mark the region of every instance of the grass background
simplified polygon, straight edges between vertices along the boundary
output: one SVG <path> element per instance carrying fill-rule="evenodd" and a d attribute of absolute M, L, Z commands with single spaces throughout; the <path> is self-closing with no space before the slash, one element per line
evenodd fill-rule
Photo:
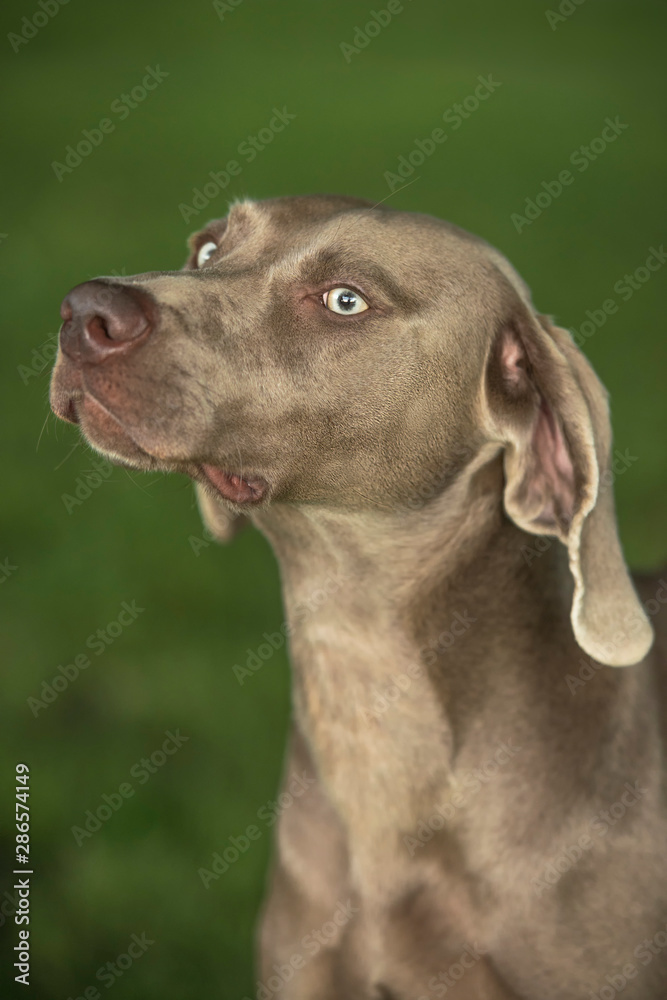
<path fill-rule="evenodd" d="M 156 943 L 112 986 L 117 999 L 250 996 L 252 931 L 270 850 L 270 834 L 256 812 L 275 796 L 289 711 L 288 663 L 282 650 L 241 688 L 231 668 L 282 621 L 277 572 L 269 547 L 257 533 L 247 530 L 228 548 L 192 545 L 203 534 L 189 482 L 117 470 L 69 514 L 62 500 L 91 466 L 92 457 L 74 429 L 47 417 L 48 368 L 44 347 L 57 331 L 59 301 L 72 285 L 101 273 L 179 268 L 187 235 L 210 217 L 223 216 L 230 198 L 333 191 L 382 200 L 389 192 L 384 174 L 437 126 L 445 110 L 472 93 L 481 74 L 502 84 L 390 200 L 395 207 L 441 215 L 486 237 L 506 253 L 531 285 L 537 306 L 573 328 L 613 293 L 614 282 L 639 267 L 665 236 L 664 4 L 586 0 L 552 30 L 541 2 L 413 2 L 348 63 L 340 49 L 368 19 L 372 4 L 347 0 L 245 0 L 219 17 L 210 2 L 69 2 L 16 53 L 5 36 L 38 10 L 37 0 L 5 3 L 2 76 L 5 110 L 0 258 L 3 282 L 2 377 L 2 557 L 16 568 L 0 586 L 4 670 L 0 730 L 3 766 L 2 859 L 11 863 L 14 831 L 10 812 L 14 761 L 26 760 L 32 769 L 32 985 L 17 995 L 51 999 L 83 996 L 100 966 L 125 951 L 132 933 L 145 933 Z M 622 536 L 630 563 L 651 567 L 665 558 L 664 279 L 659 271 L 585 345 L 611 395 L 617 446 L 636 458 L 616 484 Z M 298 117 L 196 219 L 186 226 L 177 208 L 218 169 L 284 105 Z M 566 166 L 573 150 L 598 136 L 608 115 L 631 126 L 531 225 L 518 234 L 509 218 Z M 26 700 L 85 648 L 87 637 L 116 618 L 122 602 L 136 600 L 145 611 L 54 703 L 34 717 Z M 140 83 L 147 65 L 159 64 L 169 77 L 114 130 L 73 172 L 58 182 L 50 165 L 109 113 L 111 102 Z M 160 747 L 166 730 L 179 728 L 189 740 L 80 848 L 70 829 L 129 777 L 131 766 Z M 250 823 L 259 823 L 263 836 L 206 891 L 196 871 Z M 0 910 L 6 957 L 17 939 L 11 912 L 11 876 L 0 883 Z M 12 971 L 5 965 L 1 995 L 12 995 Z"/>

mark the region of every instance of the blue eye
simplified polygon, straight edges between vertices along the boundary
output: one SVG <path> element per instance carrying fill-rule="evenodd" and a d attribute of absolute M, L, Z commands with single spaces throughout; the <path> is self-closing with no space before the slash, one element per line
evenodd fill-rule
<path fill-rule="evenodd" d="M 197 260 L 196 258 L 197 267 L 203 266 L 218 248 L 216 243 L 212 241 L 208 241 L 202 245 L 197 254 Z"/>
<path fill-rule="evenodd" d="M 342 287 L 337 287 L 323 294 L 323 302 L 326 308 L 341 315 L 351 315 L 360 313 L 367 310 L 369 306 L 359 294 L 348 288 Z"/>

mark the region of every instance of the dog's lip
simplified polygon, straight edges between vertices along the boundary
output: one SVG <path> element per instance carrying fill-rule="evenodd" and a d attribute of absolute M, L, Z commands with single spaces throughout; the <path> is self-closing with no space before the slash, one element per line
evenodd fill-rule
<path fill-rule="evenodd" d="M 60 419 L 71 424 L 79 424 L 79 417 L 77 405 L 81 405 L 84 395 L 82 388 L 70 389 L 68 391 L 56 390 L 55 392 L 52 385 L 50 397 L 50 402 L 51 408 L 55 415 Z"/>
<path fill-rule="evenodd" d="M 133 468 L 164 468 L 171 471 L 172 465 L 163 461 L 137 442 L 132 434 L 112 411 L 92 393 L 86 389 L 79 388 L 75 390 L 60 394 L 51 403 L 53 411 L 59 418 L 75 425 L 79 425 L 85 438 L 99 451 L 117 464 Z M 91 414 L 102 415 L 104 421 L 113 431 L 115 438 L 111 442 L 105 437 L 91 437 L 87 429 L 86 420 Z"/>
<path fill-rule="evenodd" d="M 105 404 L 101 403 L 93 393 L 86 389 L 78 388 L 76 390 L 60 394 L 52 403 L 54 411 L 62 419 L 74 424 L 81 424 L 81 412 L 87 405 L 104 413 L 106 417 L 114 423 L 130 445 L 149 462 L 173 471 L 182 471 L 195 480 L 203 480 L 225 499 L 236 504 L 244 506 L 261 503 L 268 491 L 268 483 L 264 478 L 254 473 L 243 475 L 209 462 L 173 460 L 153 454 L 151 448 L 137 442 L 133 434 Z M 114 449 L 114 460 L 118 462 L 125 457 L 130 461 L 130 456 L 124 456 Z M 139 455 L 133 455 L 135 461 Z"/>
<path fill-rule="evenodd" d="M 228 471 L 217 465 L 206 463 L 201 463 L 198 468 L 208 483 L 221 495 L 227 500 L 237 504 L 246 504 L 259 503 L 264 497 L 269 486 L 262 477 L 255 475 L 244 476 Z"/>
<path fill-rule="evenodd" d="M 72 396 L 66 400 L 62 410 L 59 409 L 58 416 L 65 421 L 75 425 L 79 424 L 79 418 L 76 406 L 75 398 Z"/>

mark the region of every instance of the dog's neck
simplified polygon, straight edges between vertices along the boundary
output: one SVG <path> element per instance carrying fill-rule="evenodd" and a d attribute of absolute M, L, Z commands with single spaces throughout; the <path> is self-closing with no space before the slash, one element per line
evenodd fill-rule
<path fill-rule="evenodd" d="M 569 619 L 571 588 L 566 551 L 559 542 L 524 534 L 505 517 L 502 507 L 502 466 L 496 456 L 463 475 L 442 494 L 419 507 L 396 512 L 380 509 L 353 511 L 314 506 L 277 504 L 255 519 L 273 545 L 280 564 L 291 651 L 298 713 L 308 717 L 332 711 L 345 695 L 356 702 L 355 709 L 368 722 L 374 704 L 401 675 L 417 671 L 427 676 L 440 694 L 437 725 L 447 727 L 447 719 L 467 716 L 463 706 L 446 703 L 465 698 L 466 686 L 494 683 L 504 670 L 535 669 L 557 633 L 559 647 L 575 653 Z M 450 730 L 447 737 L 451 745 L 459 736 Z"/>
<path fill-rule="evenodd" d="M 437 498 L 396 511 L 385 508 L 358 510 L 331 507 L 279 504 L 256 516 L 255 521 L 272 543 L 280 565 L 287 617 L 294 634 L 307 633 L 319 617 L 338 620 L 341 636 L 366 631 L 372 633 L 378 656 L 382 648 L 379 629 L 387 629 L 418 657 L 453 622 L 455 636 L 461 636 L 462 624 L 482 623 L 483 628 L 471 629 L 465 645 L 472 649 L 475 633 L 499 627 L 527 632 L 536 621 L 536 642 L 544 631 L 544 616 L 567 633 L 572 590 L 565 548 L 556 540 L 529 535 L 514 526 L 503 513 L 502 496 L 503 477 L 500 457 L 495 456 L 466 472 Z M 457 660 L 453 650 L 445 657 L 454 669 Z M 438 645 L 438 652 L 448 649 L 447 639 Z"/>
<path fill-rule="evenodd" d="M 572 588 L 565 549 L 558 541 L 527 535 L 514 526 L 502 512 L 502 468 L 496 458 L 452 484 L 446 493 L 417 509 L 394 514 L 386 510 L 354 512 L 276 504 L 255 519 L 274 546 L 281 568 L 293 673 L 295 721 L 305 737 L 324 784 L 361 849 L 369 848 L 364 860 L 382 881 L 381 861 L 370 856 L 388 828 L 410 830 L 455 788 L 462 776 L 495 756 L 500 747 L 532 745 L 547 733 L 555 745 L 553 782 L 577 780 L 567 753 L 570 727 L 581 733 L 578 758 L 583 768 L 599 766 L 599 748 L 612 727 L 618 732 L 627 725 L 637 676 L 613 670 L 597 679 L 592 701 L 574 698 L 565 678 L 585 660 L 573 637 L 569 617 Z"/>

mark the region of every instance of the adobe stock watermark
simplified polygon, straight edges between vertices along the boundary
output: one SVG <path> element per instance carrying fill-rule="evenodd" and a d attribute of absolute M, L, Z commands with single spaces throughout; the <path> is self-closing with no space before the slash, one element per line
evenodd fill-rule
<path fill-rule="evenodd" d="M 465 610 L 462 613 L 456 610 L 449 624 L 449 628 L 445 629 L 436 637 L 420 649 L 420 659 L 408 665 L 406 670 L 392 675 L 390 682 L 381 690 L 375 690 L 373 702 L 368 707 L 359 706 L 358 711 L 365 723 L 379 720 L 412 686 L 413 681 L 420 679 L 426 675 L 426 667 L 435 663 L 439 654 L 451 648 L 459 637 L 463 636 L 477 619 Z"/>
<path fill-rule="evenodd" d="M 259 671 L 265 662 L 269 660 L 275 652 L 284 646 L 287 638 L 291 635 L 295 628 L 326 603 L 341 587 L 341 581 L 334 577 L 327 577 L 320 587 L 315 588 L 307 598 L 297 604 L 289 619 L 283 622 L 279 631 L 269 634 L 263 632 L 263 637 L 266 641 L 258 646 L 256 650 L 249 648 L 246 652 L 245 666 L 234 663 L 232 669 L 241 686 L 251 677 Z"/>
<path fill-rule="evenodd" d="M 147 933 L 143 932 L 140 936 L 136 933 L 132 934 L 125 951 L 115 957 L 114 961 L 108 961 L 97 969 L 95 977 L 97 982 L 104 985 L 105 989 L 110 989 L 155 942 L 147 937 Z M 95 984 L 87 986 L 77 997 L 69 996 L 66 1000 L 101 1000 L 102 994 Z"/>
<path fill-rule="evenodd" d="M 641 787 L 637 780 L 633 784 L 626 782 L 621 797 L 607 809 L 600 810 L 588 823 L 590 832 L 582 833 L 575 843 L 563 848 L 560 853 L 549 861 L 540 875 L 532 878 L 531 883 L 537 896 L 554 887 L 566 873 L 576 866 L 583 856 L 595 846 L 596 840 L 600 840 L 624 818 L 628 811 L 648 790 Z"/>
<path fill-rule="evenodd" d="M 80 673 L 91 665 L 92 661 L 87 652 L 79 652 L 71 662 L 57 667 L 57 672 L 50 681 L 43 680 L 39 697 L 29 696 L 26 702 L 35 718 L 52 703 L 79 677 Z M 85 641 L 85 647 L 97 657 L 101 656 L 115 641 L 137 618 L 145 609 L 137 606 L 136 599 L 129 602 L 123 601 L 117 618 L 90 634 Z"/>
<path fill-rule="evenodd" d="M 198 557 L 201 553 L 202 549 L 207 549 L 213 544 L 217 542 L 216 536 L 214 534 L 208 527 L 204 526 L 202 532 L 202 536 L 192 535 L 188 535 L 188 542 L 194 554 Z"/>
<path fill-rule="evenodd" d="M 101 458 L 91 460 L 92 469 L 83 470 L 76 480 L 72 493 L 61 493 L 61 499 L 68 514 L 72 514 L 75 509 L 83 504 L 102 483 L 109 480 L 113 472 L 113 466 L 108 460 Z"/>
<path fill-rule="evenodd" d="M 575 183 L 575 175 L 568 169 L 562 169 L 555 180 L 541 182 L 541 189 L 534 197 L 525 199 L 524 214 L 511 213 L 510 220 L 519 234 L 528 226 L 532 225 L 554 201 L 562 195 L 565 189 Z M 600 135 L 574 150 L 569 157 L 569 162 L 580 173 L 585 172 L 630 125 L 623 123 L 617 115 L 614 119 L 606 118 Z"/>
<path fill-rule="evenodd" d="M 45 371 L 50 371 L 58 351 L 58 343 L 59 333 L 49 333 L 44 341 L 37 347 L 31 350 L 31 362 L 17 366 L 17 372 L 23 384 L 27 385 L 30 380 L 39 376 Z M 97 293 L 99 305 L 108 305 L 117 291 L 114 286 L 109 285 Z M 123 278 L 127 276 L 123 268 L 121 272 L 114 270 L 110 272 L 110 276 L 117 278 Z"/>
<path fill-rule="evenodd" d="M 210 868 L 202 867 L 196 871 L 204 886 L 207 890 L 213 881 L 218 880 L 249 849 L 252 843 L 260 839 L 263 831 L 257 824 L 249 824 L 240 834 L 228 837 L 226 845 L 219 851 L 214 852 L 209 863 Z M 291 778 L 275 800 L 270 800 L 258 809 L 256 815 L 258 820 L 267 828 L 271 828 L 283 813 L 293 805 L 295 801 L 307 794 L 316 782 L 315 778 L 302 771 Z"/>
<path fill-rule="evenodd" d="M 341 42 L 339 47 L 346 62 L 351 63 L 353 56 L 360 54 L 381 31 L 389 25 L 393 19 L 405 9 L 400 0 L 389 0 L 385 8 L 378 11 L 372 9 L 369 13 L 369 20 L 363 27 L 355 26 L 353 39 L 353 43 Z"/>
<path fill-rule="evenodd" d="M 256 1000 L 271 1000 L 279 991 L 283 997 L 282 988 L 294 978 L 295 973 L 305 968 L 309 961 L 316 957 L 322 948 L 330 948 L 340 939 L 341 931 L 360 910 L 349 898 L 346 902 L 338 901 L 335 909 L 328 920 L 302 937 L 300 944 L 301 950 L 294 952 L 284 964 L 273 963 L 273 973 L 263 981 L 257 981 L 255 994 Z M 242 1000 L 252 1000 L 246 996 Z"/>
<path fill-rule="evenodd" d="M 650 280 L 651 276 L 662 268 L 667 260 L 667 254 L 662 243 L 658 248 L 650 247 L 645 261 L 631 273 L 626 273 L 614 283 L 613 290 L 622 302 L 626 302 Z M 619 303 L 611 297 L 604 300 L 598 309 L 586 310 L 586 319 L 580 324 L 578 329 L 573 327 L 571 331 L 575 343 L 579 348 L 602 327 L 606 324 L 608 318 L 619 311 Z"/>
<path fill-rule="evenodd" d="M 631 980 L 636 979 L 640 971 L 638 965 L 633 962 L 626 962 L 619 971 L 609 973 L 605 976 L 606 982 L 598 991 L 590 993 L 590 1000 L 612 1000 L 624 990 Z M 648 967 L 667 947 L 667 924 L 662 927 L 650 938 L 646 938 L 633 949 L 633 956 L 641 966 Z"/>
<path fill-rule="evenodd" d="M 448 989 L 455 987 L 464 977 L 467 971 L 475 967 L 479 961 L 483 959 L 487 952 L 482 945 L 475 943 L 467 945 L 460 955 L 457 961 L 451 963 L 447 969 L 430 978 L 427 984 L 428 993 L 420 995 L 416 1000 L 430 1000 L 434 997 L 440 998 L 446 996 Z"/>
<path fill-rule="evenodd" d="M 70 174 L 104 141 L 105 137 L 116 130 L 117 124 L 111 117 L 104 117 L 91 129 L 83 129 L 81 133 L 82 137 L 73 145 L 66 146 L 65 150 L 64 163 L 57 160 L 52 161 L 51 168 L 60 184 L 66 175 Z M 133 110 L 140 106 L 147 98 L 170 74 L 157 67 L 145 66 L 146 73 L 139 84 L 135 85 L 129 93 L 123 93 L 111 102 L 109 110 L 120 121 L 127 119 Z"/>
<path fill-rule="evenodd" d="M 246 0 L 214 0 L 212 5 L 220 21 L 224 21 L 225 15 L 232 12 L 242 4 Z"/>
<path fill-rule="evenodd" d="M 17 890 L 11 895 L 6 889 L 2 895 L 2 900 L 0 903 L 0 928 L 3 927 L 9 918 L 13 918 L 18 912 L 19 902 L 20 898 Z"/>
<path fill-rule="evenodd" d="M 448 134 L 442 127 L 437 127 L 424 139 L 415 139 L 412 150 L 398 157 L 396 171 L 385 171 L 383 176 L 392 193 L 401 188 L 414 173 L 416 168 L 422 165 L 426 159 L 434 154 L 439 146 L 447 142 Z M 503 84 L 493 79 L 492 75 L 477 77 L 478 83 L 473 92 L 466 96 L 462 102 L 454 104 L 442 114 L 442 120 L 451 126 L 451 132 L 457 131 L 468 118 Z"/>
<path fill-rule="evenodd" d="M 570 692 L 573 696 L 593 678 L 599 672 L 608 668 L 594 660 L 584 658 L 582 655 L 579 659 L 579 669 L 576 675 L 569 673 L 565 675 L 565 682 Z M 624 645 L 628 638 L 644 624 L 643 619 L 635 612 L 630 612 L 619 625 L 619 629 L 610 638 L 604 646 L 610 653 Z M 642 602 L 642 608 L 648 618 L 654 617 L 667 602 L 667 580 L 659 579 L 660 585 L 654 597 Z"/>
<path fill-rule="evenodd" d="M 211 170 L 208 175 L 209 179 L 200 187 L 192 188 L 192 204 L 180 203 L 178 209 L 185 223 L 198 215 L 230 184 L 232 177 L 239 177 L 245 167 L 238 160 L 232 159 L 227 162 L 222 170 L 217 171 Z M 252 163 L 265 148 L 272 143 L 276 136 L 286 128 L 289 123 L 296 119 L 297 115 L 288 111 L 286 105 L 281 108 L 274 107 L 272 116 L 268 123 L 254 135 L 249 135 L 237 146 L 237 155 L 248 164 Z"/>
<path fill-rule="evenodd" d="M 451 822 L 458 810 L 465 808 L 481 789 L 495 778 L 501 769 L 522 750 L 522 746 L 516 746 L 509 740 L 498 745 L 494 753 L 478 767 L 465 772 L 456 782 L 453 791 L 444 802 L 438 805 L 430 816 L 419 822 L 415 831 L 403 837 L 403 841 L 411 857 L 422 847 L 431 841 L 437 832 L 443 829 L 446 823 Z"/>
<path fill-rule="evenodd" d="M 586 0 L 561 0 L 557 10 L 547 9 L 545 12 L 546 19 L 552 31 L 555 31 L 559 24 L 566 22 Z"/>
<path fill-rule="evenodd" d="M 123 781 L 115 792 L 101 794 L 101 802 L 92 809 L 87 809 L 84 814 L 83 826 L 71 826 L 71 832 L 78 847 L 100 830 L 102 826 L 118 812 L 125 802 L 135 795 L 136 789 L 132 781 Z M 182 735 L 179 728 L 175 733 L 170 730 L 165 731 L 166 738 L 158 749 L 152 752 L 149 757 L 143 757 L 129 769 L 129 775 L 140 785 L 144 785 L 182 746 L 190 737 Z"/>
<path fill-rule="evenodd" d="M 51 366 L 56 356 L 58 348 L 58 333 L 52 333 L 36 348 L 31 349 L 32 360 L 29 365 L 17 365 L 17 372 L 24 385 L 27 385 L 31 378 L 35 377 Z"/>
<path fill-rule="evenodd" d="M 38 0 L 38 8 L 30 17 L 24 16 L 21 21 L 20 33 L 10 32 L 7 37 L 11 47 L 15 53 L 19 52 L 22 46 L 27 45 L 57 14 L 62 6 L 67 4 L 70 0 Z"/>
<path fill-rule="evenodd" d="M 11 562 L 9 557 L 7 557 L 0 562 L 0 585 L 4 584 L 14 573 L 18 571 L 18 567 Z"/>

